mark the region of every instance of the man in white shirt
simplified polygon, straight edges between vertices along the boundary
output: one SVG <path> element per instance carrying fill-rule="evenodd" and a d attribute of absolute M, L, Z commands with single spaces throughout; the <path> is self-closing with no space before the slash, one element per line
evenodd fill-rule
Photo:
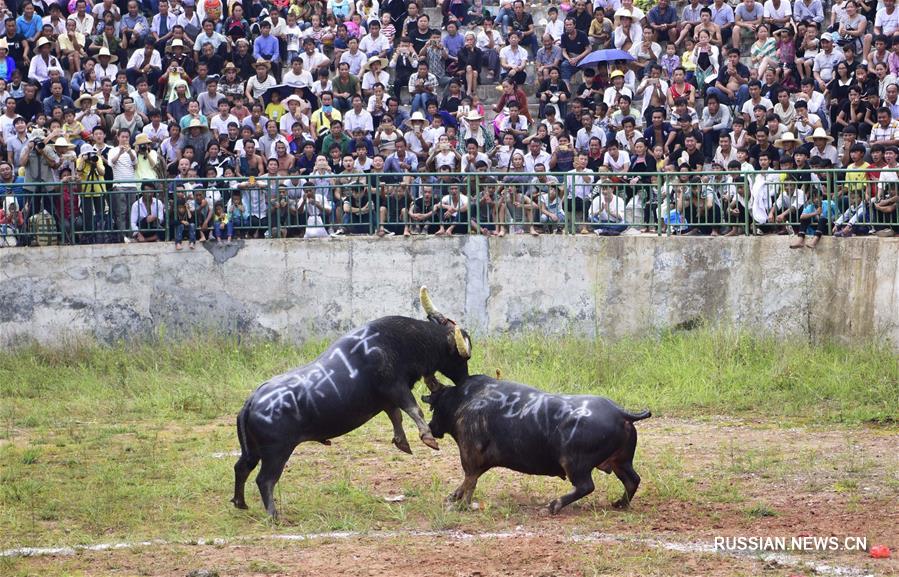
<path fill-rule="evenodd" d="M 362 98 L 358 95 L 352 96 L 352 108 L 344 114 L 343 122 L 346 130 L 351 133 L 355 131 L 355 129 L 360 128 L 364 131 L 366 136 L 370 138 L 374 131 L 372 115 L 363 108 L 363 103 Z"/>
<path fill-rule="evenodd" d="M 304 69 L 304 60 L 298 56 L 293 58 L 290 64 L 291 68 L 284 73 L 282 81 L 285 85 L 302 88 L 308 88 L 313 84 L 314 80 L 310 72 Z"/>
<path fill-rule="evenodd" d="M 659 98 L 659 102 L 665 102 L 666 96 L 669 87 L 668 82 L 661 78 L 662 68 L 656 64 L 650 65 L 650 71 L 649 75 L 645 76 L 638 86 L 635 93 L 635 97 L 640 99 L 641 104 L 640 109 L 643 114 L 651 101 L 652 96 L 655 95 Z"/>
<path fill-rule="evenodd" d="M 112 212 L 115 217 L 117 229 L 127 229 L 129 222 L 129 211 L 133 198 L 133 193 L 138 189 L 135 180 L 135 170 L 137 166 L 137 155 L 135 151 L 130 145 L 130 133 L 127 129 L 119 130 L 116 138 L 118 145 L 110 149 L 107 156 L 109 163 L 113 170 L 113 175 L 115 182 L 113 186 L 114 191 L 110 197 Z"/>
<path fill-rule="evenodd" d="M 813 67 L 813 74 L 817 82 L 822 86 L 826 85 L 833 77 L 835 69 L 838 63 L 845 60 L 842 50 L 836 47 L 834 43 L 836 34 L 831 34 L 825 33 L 821 35 L 820 44 L 821 49 L 815 57 Z"/>
<path fill-rule="evenodd" d="M 504 77 L 511 79 L 515 84 L 520 85 L 526 81 L 526 74 L 524 69 L 529 59 L 528 52 L 519 45 L 520 37 L 519 33 L 514 31 L 509 34 L 509 45 L 502 48 L 499 53 L 500 63 L 503 70 Z"/>
<path fill-rule="evenodd" d="M 303 51 L 300 56 L 304 63 L 304 68 L 312 73 L 323 68 L 327 68 L 330 64 L 330 59 L 320 51 L 316 49 L 314 39 L 310 38 L 305 38 L 303 42 Z"/>
<path fill-rule="evenodd" d="M 62 68 L 58 60 L 50 54 L 51 50 L 51 41 L 46 37 L 40 37 L 37 42 L 37 53 L 32 59 L 28 71 L 28 79 L 42 83 L 49 78 L 49 71 L 52 69 L 58 69 L 62 74 Z"/>
<path fill-rule="evenodd" d="M 169 10 L 169 4 L 167 0 L 160 0 L 159 5 L 159 13 L 153 16 L 150 25 L 150 37 L 158 50 L 164 50 L 167 43 L 174 33 L 173 28 L 178 24 L 178 17 Z"/>
<path fill-rule="evenodd" d="M 168 137 L 168 127 L 166 123 L 161 122 L 161 110 L 153 108 L 148 112 L 149 122 L 145 124 L 142 130 L 142 134 L 146 135 L 150 140 L 152 142 L 158 146 Z"/>
<path fill-rule="evenodd" d="M 528 144 L 528 151 L 524 156 L 524 160 L 526 172 L 534 173 L 536 165 L 542 165 L 547 170 L 551 169 L 550 165 L 551 155 L 542 149 L 541 143 L 538 139 L 533 139 Z"/>
<path fill-rule="evenodd" d="M 369 25 L 369 33 L 361 38 L 359 45 L 359 49 L 368 57 L 376 56 L 383 58 L 387 58 L 391 48 L 389 40 L 385 36 L 380 34 L 380 22 L 374 19 Z"/>
<path fill-rule="evenodd" d="M 593 114 L 586 110 L 582 112 L 581 118 L 582 128 L 579 129 L 576 136 L 575 147 L 579 152 L 586 153 L 589 151 L 589 142 L 594 137 L 599 139 L 603 147 L 605 147 L 607 138 L 605 130 L 593 123 Z"/>
<path fill-rule="evenodd" d="M 749 84 L 749 90 L 750 98 L 743 105 L 741 112 L 747 126 L 751 123 L 753 116 L 753 111 L 756 106 L 760 105 L 765 107 L 766 111 L 770 111 L 774 108 L 771 101 L 761 95 L 761 83 L 757 80 L 752 80 Z"/>
<path fill-rule="evenodd" d="M 209 20 L 203 21 L 202 32 L 198 34 L 194 43 L 193 49 L 196 54 L 200 53 L 203 45 L 207 43 L 212 45 L 214 51 L 218 51 L 219 47 L 224 43 L 228 43 L 227 37 L 215 32 L 213 23 Z"/>
<path fill-rule="evenodd" d="M 563 34 L 564 34 L 564 21 L 558 18 L 558 10 L 555 6 L 551 6 L 547 12 L 547 18 L 545 26 L 544 33 L 552 37 L 554 44 L 559 45 Z"/>
<path fill-rule="evenodd" d="M 484 21 L 483 30 L 477 34 L 476 45 L 482 52 L 486 63 L 485 67 L 488 74 L 488 82 L 499 77 L 501 70 L 499 52 L 505 44 L 502 35 L 493 28 L 493 21 L 490 17 Z"/>
<path fill-rule="evenodd" d="M 238 118 L 234 115 L 230 113 L 230 105 L 227 99 L 223 99 L 218 102 L 218 113 L 210 117 L 209 124 L 213 133 L 216 138 L 221 134 L 227 134 L 229 124 L 233 122 L 239 124 Z"/>
<path fill-rule="evenodd" d="M 588 160 L 588 154 L 581 152 L 574 156 L 574 169 L 567 173 L 566 182 L 566 189 L 570 201 L 570 205 L 574 212 L 574 221 L 580 223 L 580 234 L 586 234 L 590 232 L 586 226 L 588 209 L 590 204 L 594 182 L 594 173 L 587 168 Z"/>
<path fill-rule="evenodd" d="M 75 13 L 68 16 L 68 20 L 72 20 L 76 22 L 76 32 L 83 34 L 86 36 L 93 35 L 94 31 L 95 20 L 93 16 L 86 11 L 86 0 L 77 0 Z"/>
<path fill-rule="evenodd" d="M 132 238 L 138 242 L 152 242 L 157 240 L 157 230 L 163 228 L 165 217 L 165 204 L 154 196 L 152 184 L 147 189 L 143 190 L 142 197 L 134 201 L 130 208 L 130 227 Z"/>
<path fill-rule="evenodd" d="M 791 19 L 793 13 L 790 0 L 767 0 L 764 4 L 763 17 L 764 21 L 770 25 L 772 32 L 786 25 Z"/>
<path fill-rule="evenodd" d="M 355 38 L 350 38 L 348 42 L 348 50 L 344 51 L 340 58 L 340 63 L 347 63 L 349 66 L 349 70 L 350 74 L 356 77 L 360 76 L 363 66 L 367 60 L 366 55 L 359 48 L 359 41 Z"/>
<path fill-rule="evenodd" d="M 361 81 L 361 87 L 363 96 L 370 97 L 374 92 L 374 86 L 378 83 L 382 84 L 385 88 L 389 85 L 390 79 L 389 73 L 384 70 L 387 60 L 377 56 L 371 56 L 363 68 L 363 73 Z"/>
<path fill-rule="evenodd" d="M 633 93 L 631 89 L 625 85 L 624 73 L 618 69 L 611 72 L 610 79 L 613 85 L 605 89 L 603 97 L 603 102 L 611 109 L 617 106 L 618 98 L 622 95 L 626 95 L 633 100 Z"/>
<path fill-rule="evenodd" d="M 877 10 L 874 26 L 875 35 L 884 35 L 893 39 L 899 35 L 899 10 L 896 11 L 895 0 L 883 0 L 883 7 Z"/>

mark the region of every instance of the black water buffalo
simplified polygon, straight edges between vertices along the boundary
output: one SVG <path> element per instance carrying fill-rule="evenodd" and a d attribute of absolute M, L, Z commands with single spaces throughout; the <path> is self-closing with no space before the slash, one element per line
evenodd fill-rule
<path fill-rule="evenodd" d="M 311 363 L 270 379 L 251 394 L 237 417 L 237 430 L 242 454 L 235 465 L 235 487 L 232 501 L 237 508 L 247 508 L 243 490 L 248 476 L 261 460 L 261 469 L 256 479 L 266 511 L 273 516 L 277 515 L 273 497 L 273 489 L 295 447 L 306 440 L 330 444 L 329 439 L 340 436 L 362 425 L 381 412 L 386 412 L 392 423 L 394 431 L 393 443 L 402 451 L 412 453 L 402 427 L 402 411 L 409 415 L 417 425 L 422 441 L 434 450 L 438 447 L 411 392 L 415 383 L 422 378 L 432 390 L 439 386 L 434 372 L 440 372 L 455 383 L 462 384 L 468 376 L 468 360 L 471 354 L 471 342 L 466 332 L 434 309 L 423 286 L 420 300 L 428 317 L 426 321 L 398 316 L 384 317 L 373 321 L 340 338 Z"/>
<path fill-rule="evenodd" d="M 456 440 L 465 477 L 463 483 L 450 495 L 449 500 L 470 502 L 479 477 L 492 467 L 505 467 L 522 473 L 566 477 L 575 486 L 573 491 L 550 502 L 549 511 L 554 514 L 569 504 L 591 493 L 594 489 L 592 470 L 597 468 L 607 473 L 614 472 L 624 485 L 626 493 L 614 506 L 627 506 L 637 490 L 640 478 L 631 466 L 638 438 L 633 422 L 651 417 L 650 411 L 631 415 L 606 398 L 592 396 L 574 396 L 549 394 L 521 384 L 494 379 L 483 375 L 473 375 L 463 385 L 437 388 L 422 399 L 432 406 L 433 416 L 429 426 L 436 439 L 448 434 Z"/>

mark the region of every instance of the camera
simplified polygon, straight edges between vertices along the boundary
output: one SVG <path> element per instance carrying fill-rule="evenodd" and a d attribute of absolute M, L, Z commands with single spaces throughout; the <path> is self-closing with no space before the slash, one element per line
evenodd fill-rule
<path fill-rule="evenodd" d="M 99 157 L 98 153 L 94 152 L 87 154 L 87 160 L 88 162 L 93 164 L 97 162 L 99 158 Z"/>
<path fill-rule="evenodd" d="M 143 144 L 138 146 L 138 151 L 141 153 L 147 153 L 149 150 L 149 146 L 145 144 Z"/>
<path fill-rule="evenodd" d="M 42 150 L 46 147 L 46 143 L 42 141 L 38 141 L 35 146 L 37 150 Z"/>

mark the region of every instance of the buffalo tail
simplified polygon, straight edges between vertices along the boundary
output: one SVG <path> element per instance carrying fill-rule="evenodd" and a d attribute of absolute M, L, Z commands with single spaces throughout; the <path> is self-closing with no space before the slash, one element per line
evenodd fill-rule
<path fill-rule="evenodd" d="M 624 417 L 632 422 L 643 420 L 651 417 L 651 413 L 648 409 L 639 413 L 630 413 L 626 411 L 622 410 L 622 413 Z"/>
<path fill-rule="evenodd" d="M 238 414 L 236 419 L 238 438 L 241 450 L 242 456 L 249 456 L 253 453 L 250 449 L 246 434 L 247 422 L 249 412 L 250 400 L 248 400 Z"/>

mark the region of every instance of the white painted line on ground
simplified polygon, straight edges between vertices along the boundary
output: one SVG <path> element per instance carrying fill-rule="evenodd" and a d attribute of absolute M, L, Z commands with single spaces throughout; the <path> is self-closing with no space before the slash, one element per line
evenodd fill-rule
<path fill-rule="evenodd" d="M 717 550 L 712 543 L 699 541 L 691 542 L 674 541 L 598 532 L 584 534 L 572 534 L 560 537 L 565 541 L 580 543 L 612 542 L 638 544 L 654 548 L 686 553 L 718 554 L 733 557 L 754 557 L 764 562 L 774 562 L 781 565 L 799 567 L 812 571 L 816 574 L 840 577 L 876 577 L 876 575 L 857 568 L 831 565 L 803 559 L 795 555 L 779 554 L 767 554 L 757 555 Z M 342 531 L 302 534 L 276 534 L 254 538 L 238 538 L 231 541 L 243 543 L 266 539 L 288 541 L 341 540 L 362 539 L 384 540 L 408 537 L 438 538 L 459 541 L 529 538 L 544 537 L 548 535 L 516 527 L 514 531 L 473 533 L 455 530 L 431 531 L 376 531 L 372 532 Z M 25 547 L 0 551 L 0 557 L 72 556 L 79 551 L 104 551 L 166 545 L 221 546 L 229 543 L 227 539 L 215 538 L 190 541 L 172 541 L 158 540 L 129 543 L 108 543 L 47 548 Z"/>

